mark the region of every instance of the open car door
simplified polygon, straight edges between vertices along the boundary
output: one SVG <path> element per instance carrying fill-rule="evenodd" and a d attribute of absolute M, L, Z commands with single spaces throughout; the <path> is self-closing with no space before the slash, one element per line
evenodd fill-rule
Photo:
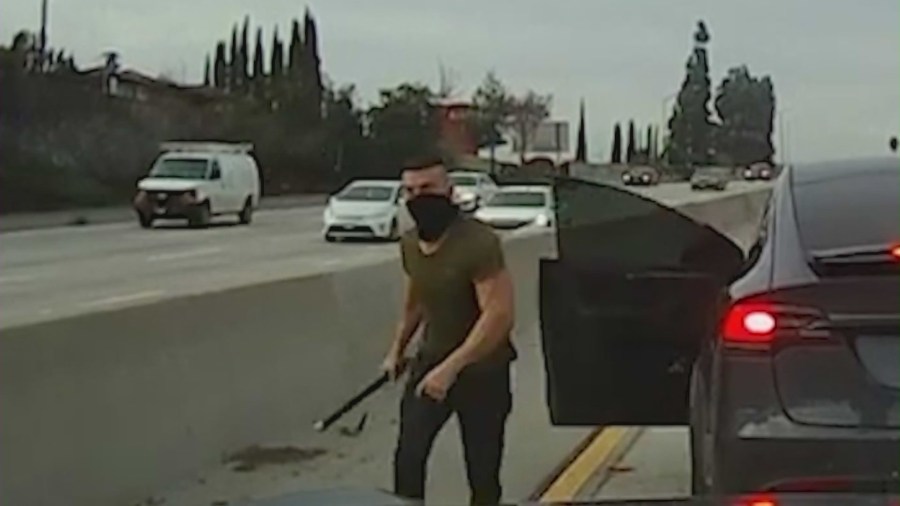
<path fill-rule="evenodd" d="M 557 209 L 557 259 L 541 259 L 540 278 L 540 317 L 547 383 L 547 402 L 554 425 L 674 425 L 686 423 L 690 369 L 703 339 L 715 330 L 717 313 L 728 283 L 740 269 L 744 259 L 741 249 L 717 231 L 656 202 L 624 190 L 575 179 L 559 178 L 552 183 Z"/>

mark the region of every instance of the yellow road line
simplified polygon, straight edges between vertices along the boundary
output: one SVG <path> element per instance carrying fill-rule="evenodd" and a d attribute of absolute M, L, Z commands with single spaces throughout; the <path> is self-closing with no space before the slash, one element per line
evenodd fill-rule
<path fill-rule="evenodd" d="M 575 500 L 577 495 L 601 466 L 608 461 L 611 455 L 628 433 L 628 427 L 607 427 L 598 433 L 594 438 L 563 472 L 557 477 L 540 498 L 541 503 L 567 502 Z"/>

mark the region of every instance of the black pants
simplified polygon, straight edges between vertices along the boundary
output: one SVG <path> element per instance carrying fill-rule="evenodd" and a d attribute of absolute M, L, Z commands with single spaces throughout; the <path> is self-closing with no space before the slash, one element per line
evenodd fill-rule
<path fill-rule="evenodd" d="M 456 413 L 460 427 L 468 481 L 470 488 L 470 503 L 476 505 L 491 505 L 499 503 L 502 493 L 499 477 L 503 450 L 505 425 L 511 406 L 509 366 L 505 364 L 487 369 L 468 368 L 462 371 L 443 402 L 437 402 L 426 396 L 416 396 L 415 388 L 430 368 L 427 362 L 418 361 L 412 367 L 401 403 L 400 428 L 394 463 L 394 490 L 397 495 L 412 499 L 424 499 L 427 461 L 435 438 L 452 413 Z"/>

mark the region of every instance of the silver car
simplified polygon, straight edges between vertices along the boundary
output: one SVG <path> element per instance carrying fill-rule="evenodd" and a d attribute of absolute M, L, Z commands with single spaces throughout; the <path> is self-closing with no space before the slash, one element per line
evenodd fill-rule
<path fill-rule="evenodd" d="M 710 189 L 720 191 L 724 191 L 727 187 L 729 181 L 732 177 L 732 172 L 730 169 L 715 167 L 702 167 L 696 169 L 692 175 L 690 180 L 691 190 L 703 190 Z"/>

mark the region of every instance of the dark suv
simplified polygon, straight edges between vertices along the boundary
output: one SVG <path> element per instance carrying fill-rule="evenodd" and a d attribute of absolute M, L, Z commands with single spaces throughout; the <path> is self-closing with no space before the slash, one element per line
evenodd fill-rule
<path fill-rule="evenodd" d="M 787 168 L 774 187 L 748 256 L 720 233 L 660 204 L 612 188 L 571 180 L 556 181 L 558 259 L 543 259 L 541 267 L 541 320 L 550 416 L 556 425 L 690 425 L 694 492 L 699 493 L 737 493 L 767 491 L 899 491 L 900 483 L 900 167 L 896 158 L 834 162 Z"/>

